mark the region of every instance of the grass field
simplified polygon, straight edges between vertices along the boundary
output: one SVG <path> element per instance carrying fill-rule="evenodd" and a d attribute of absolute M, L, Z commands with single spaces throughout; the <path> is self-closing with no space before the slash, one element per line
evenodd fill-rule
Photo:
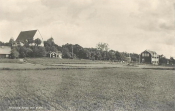
<path fill-rule="evenodd" d="M 44 57 L 42 58 L 24 58 L 24 61 L 26 61 L 26 63 L 38 64 L 45 65 L 60 64 L 107 64 L 112 62 L 110 61 L 106 61 L 94 60 L 96 61 L 85 59 L 66 59 L 52 58 Z M 18 59 L 0 59 L 0 63 L 23 63 Z"/>
<path fill-rule="evenodd" d="M 0 63 L 22 63 L 18 60 L 20 59 L 8 59 L 2 58 L 4 59 L 0 59 Z"/>
<path fill-rule="evenodd" d="M 96 61 L 85 59 L 65 59 L 51 58 L 27 58 L 27 60 L 26 58 L 27 62 L 33 63 L 46 65 L 57 64 L 73 64 L 71 63 L 76 64 L 93 64 L 96 63 L 94 64 L 99 63 L 107 63 L 102 61 L 97 61 L 96 59 Z"/>
<path fill-rule="evenodd" d="M 156 70 L 136 69 L 116 68 L 111 69 L 69 69 L 47 70 L 29 70 L 25 71 L 11 70 L 0 70 L 0 110 L 13 110 L 16 108 L 28 108 L 33 109 L 38 108 L 42 110 L 49 110 L 53 109 L 61 111 L 122 111 L 175 111 L 175 105 L 174 103 L 175 99 L 175 73 L 171 70 Z"/>

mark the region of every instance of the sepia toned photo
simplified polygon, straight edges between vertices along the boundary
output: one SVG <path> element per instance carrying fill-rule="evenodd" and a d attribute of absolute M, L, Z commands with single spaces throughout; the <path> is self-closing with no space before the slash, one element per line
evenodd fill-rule
<path fill-rule="evenodd" d="M 175 0 L 0 0 L 0 111 L 175 111 Z"/>

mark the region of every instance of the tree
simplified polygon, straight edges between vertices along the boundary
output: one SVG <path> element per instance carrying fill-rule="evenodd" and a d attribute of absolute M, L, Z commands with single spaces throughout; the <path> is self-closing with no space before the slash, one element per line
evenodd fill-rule
<path fill-rule="evenodd" d="M 20 58 L 31 57 L 33 52 L 32 53 L 32 49 L 29 47 L 21 46 L 20 46 L 16 47 L 16 48 L 19 53 L 19 56 Z"/>
<path fill-rule="evenodd" d="M 38 38 L 34 40 L 34 42 L 37 46 L 41 44 L 42 41 Z"/>
<path fill-rule="evenodd" d="M 57 44 L 54 45 L 55 47 L 58 51 L 62 51 L 62 47 L 57 45 Z"/>
<path fill-rule="evenodd" d="M 90 59 L 91 58 L 91 54 L 89 50 L 85 49 L 84 48 L 84 52 L 85 54 L 84 59 Z"/>
<path fill-rule="evenodd" d="M 3 46 L 4 44 L 1 40 L 0 42 L 0 46 Z"/>
<path fill-rule="evenodd" d="M 170 60 L 172 64 L 175 64 L 175 59 L 172 57 L 170 57 Z"/>
<path fill-rule="evenodd" d="M 44 41 L 44 45 L 45 47 L 48 46 L 54 46 L 55 45 L 54 40 L 52 37 L 50 38 L 46 41 Z"/>
<path fill-rule="evenodd" d="M 135 53 L 130 53 L 131 60 L 135 62 L 139 62 L 139 55 Z"/>
<path fill-rule="evenodd" d="M 15 49 L 17 48 L 13 48 L 11 51 L 11 56 L 14 60 L 14 58 L 18 58 L 19 56 L 19 52 Z"/>
<path fill-rule="evenodd" d="M 171 59 L 169 60 L 174 61 L 174 58 L 172 57 L 169 58 Z"/>
<path fill-rule="evenodd" d="M 108 58 L 108 49 L 109 51 L 108 44 L 106 43 L 98 43 L 96 47 L 98 51 L 99 50 L 103 52 L 102 53 L 103 60 L 107 60 Z"/>
<path fill-rule="evenodd" d="M 98 50 L 94 51 L 96 52 L 95 57 L 96 60 L 101 60 L 102 58 L 102 52 Z"/>
<path fill-rule="evenodd" d="M 27 53 L 27 48 L 24 46 L 21 46 L 17 47 L 17 49 L 19 53 L 19 57 L 24 58 L 26 57 Z"/>
<path fill-rule="evenodd" d="M 44 41 L 44 46 L 47 52 L 55 52 L 59 50 L 60 52 L 62 49 L 62 47 L 57 45 L 57 44 L 54 43 L 54 39 L 52 37 L 50 38 L 46 41 Z"/>
<path fill-rule="evenodd" d="M 37 53 L 38 57 L 45 57 L 46 55 L 46 51 L 44 47 L 40 47 L 39 45 L 38 49 L 38 53 L 37 51 L 38 55 Z"/>
<path fill-rule="evenodd" d="M 66 48 L 63 48 L 62 52 L 63 58 L 71 58 L 72 57 L 70 53 L 68 48 L 64 47 Z"/>
<path fill-rule="evenodd" d="M 159 56 L 159 63 L 162 64 L 167 64 L 167 59 L 166 58 L 163 54 Z"/>
<path fill-rule="evenodd" d="M 32 48 L 31 46 L 32 52 L 32 56 L 35 57 L 42 57 L 46 56 L 46 52 L 45 47 L 38 46 L 38 47 L 33 46 Z"/>
<path fill-rule="evenodd" d="M 12 37 L 9 41 L 10 46 L 12 47 L 15 43 L 14 39 Z"/>
<path fill-rule="evenodd" d="M 32 39 L 27 39 L 28 44 L 30 44 L 34 43 L 34 40 Z"/>
<path fill-rule="evenodd" d="M 108 59 L 111 60 L 115 60 L 116 59 L 115 52 L 114 50 L 110 50 L 108 53 Z"/>
<path fill-rule="evenodd" d="M 121 59 L 122 61 L 126 61 L 127 59 L 126 60 L 127 54 L 126 52 L 121 52 L 120 55 L 121 55 Z"/>
<path fill-rule="evenodd" d="M 98 50 L 104 51 L 108 51 L 109 50 L 108 46 L 110 46 L 106 43 L 98 43 L 96 47 Z"/>
<path fill-rule="evenodd" d="M 115 54 L 117 60 L 120 61 L 122 60 L 120 52 L 116 51 Z"/>

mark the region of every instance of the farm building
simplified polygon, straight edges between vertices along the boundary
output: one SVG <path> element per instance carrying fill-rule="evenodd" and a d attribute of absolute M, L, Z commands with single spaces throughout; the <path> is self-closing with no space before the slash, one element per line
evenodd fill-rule
<path fill-rule="evenodd" d="M 174 61 L 170 59 L 166 59 L 167 65 L 174 65 Z"/>
<path fill-rule="evenodd" d="M 50 52 L 49 54 L 48 52 L 48 57 L 53 58 L 58 58 L 62 59 L 62 53 L 60 52 Z"/>
<path fill-rule="evenodd" d="M 159 63 L 159 55 L 154 51 L 147 50 L 143 51 L 140 55 L 140 62 L 142 63 L 151 64 L 158 65 Z"/>
<path fill-rule="evenodd" d="M 10 58 L 11 52 L 11 47 L 5 46 L 0 46 L 0 58 Z"/>
<path fill-rule="evenodd" d="M 31 30 L 29 31 L 21 31 L 16 40 L 17 44 L 18 45 L 19 45 L 23 46 L 26 42 L 30 42 L 31 43 L 28 45 L 33 46 L 36 44 L 34 44 L 33 41 L 34 40 L 38 38 L 42 41 L 40 45 L 38 46 L 44 46 L 43 39 L 41 35 L 38 30 Z"/>

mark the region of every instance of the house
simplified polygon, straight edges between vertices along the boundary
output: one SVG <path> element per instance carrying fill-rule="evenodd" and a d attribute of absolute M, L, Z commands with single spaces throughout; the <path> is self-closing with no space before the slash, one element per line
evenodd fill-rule
<path fill-rule="evenodd" d="M 34 41 L 33 40 L 37 39 L 38 38 L 42 41 L 40 45 L 38 46 L 44 46 L 43 39 L 39 31 L 37 30 L 31 30 L 27 31 L 21 31 L 16 40 L 17 45 L 19 45 L 23 46 L 26 42 L 31 42 L 29 44 L 30 46 L 34 46 L 36 44 L 32 42 Z"/>
<path fill-rule="evenodd" d="M 174 65 L 174 61 L 170 59 L 166 59 L 167 61 L 167 65 Z"/>
<path fill-rule="evenodd" d="M 159 63 L 159 55 L 154 51 L 147 50 L 143 51 L 140 55 L 140 62 L 142 63 L 151 64 L 158 65 Z"/>
<path fill-rule="evenodd" d="M 0 58 L 10 58 L 11 54 L 11 47 L 7 46 L 0 46 Z"/>
<path fill-rule="evenodd" d="M 60 52 L 50 52 L 49 54 L 48 52 L 48 57 L 53 58 L 58 58 L 62 59 L 62 53 Z"/>

